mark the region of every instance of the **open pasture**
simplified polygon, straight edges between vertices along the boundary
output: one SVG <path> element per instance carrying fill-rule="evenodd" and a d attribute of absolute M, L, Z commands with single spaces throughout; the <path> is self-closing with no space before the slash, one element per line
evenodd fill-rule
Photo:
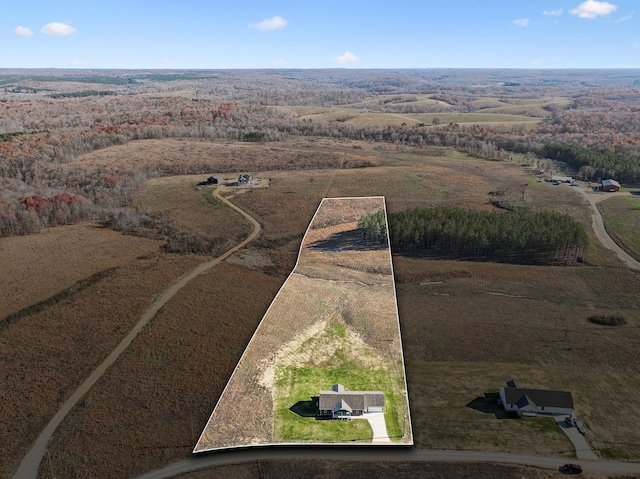
<path fill-rule="evenodd" d="M 541 121 L 540 112 L 521 106 L 513 106 L 505 107 L 496 111 L 479 111 L 467 113 L 440 112 L 430 113 L 411 113 L 381 112 L 347 106 L 336 107 L 316 108 L 305 107 L 298 110 L 302 120 L 327 123 L 338 122 L 353 125 L 357 127 L 386 126 L 392 125 L 397 126 L 404 124 L 411 126 L 434 126 L 433 119 L 437 118 L 440 124 L 456 123 L 460 125 L 514 126 L 519 125 L 533 127 Z"/>
<path fill-rule="evenodd" d="M 570 390 L 573 394 L 577 414 L 583 418 L 591 432 L 587 438 L 600 457 L 637 458 L 640 454 L 640 436 L 633 411 L 640 407 L 635 391 L 640 384 L 640 370 L 637 360 L 637 345 L 640 340 L 640 279 L 627 269 L 598 267 L 548 267 L 414 260 L 395 257 L 394 264 L 398 283 L 397 292 L 412 409 L 418 443 L 428 447 L 506 449 L 522 452 L 541 438 L 528 439 L 524 432 L 506 425 L 527 423 L 523 421 L 496 421 L 495 416 L 464 408 L 467 403 L 487 392 L 495 392 L 509 379 L 515 379 L 530 387 Z M 595 325 L 586 320 L 590 316 L 610 311 L 614 311 L 628 320 L 626 326 L 610 327 Z M 535 449 L 541 454 L 561 453 L 560 441 L 551 447 L 545 438 Z M 469 431 L 478 431 L 485 439 L 469 438 Z M 615 441 L 616 429 L 623 440 Z M 532 434 L 541 423 L 534 422 Z M 456 403 L 450 398 L 459 395 Z"/>
<path fill-rule="evenodd" d="M 0 414 L 0 442 L 6 447 L 0 448 L 0 477 L 10 477 L 31 444 L 60 406 L 98 364 L 105 359 L 122 339 L 155 296 L 186 271 L 203 261 L 204 257 L 152 254 L 113 268 L 110 273 L 91 285 L 42 311 L 23 318 L 0 333 L 0 402 L 9 414 Z M 118 380 L 137 385 L 144 375 L 134 378 L 126 376 Z M 84 399 L 82 408 L 91 406 L 91 397 Z M 61 474 L 60 477 L 80 477 L 73 474 Z M 122 408 L 112 410 L 110 414 L 120 413 Z"/>
<path fill-rule="evenodd" d="M 151 167 L 156 169 L 163 175 L 171 175 L 233 173 L 252 171 L 287 170 L 297 170 L 311 168 L 345 168 L 375 165 L 375 156 L 363 150 L 348 148 L 353 142 L 347 141 L 343 143 L 310 139 L 293 140 L 288 142 L 268 143 L 205 141 L 190 139 L 163 139 L 161 140 L 141 140 L 90 152 L 76 158 L 71 165 L 98 165 L 113 168 L 134 168 Z"/>
<path fill-rule="evenodd" d="M 522 115 L 537 118 L 550 118 L 552 110 L 561 110 L 569 106 L 572 100 L 568 98 L 560 97 L 545 97 L 526 99 L 522 99 L 489 97 L 485 97 L 469 102 L 473 109 L 484 113 Z"/>
<path fill-rule="evenodd" d="M 99 272 L 125 264 L 140 256 L 158 251 L 161 242 L 123 235 L 95 224 L 81 224 L 69 226 L 50 228 L 46 232 L 22 237 L 0 238 L 0 311 L 0 320 L 11 314 L 48 298 Z"/>
<path fill-rule="evenodd" d="M 215 252 L 220 254 L 226 251 L 246 237 L 250 230 L 250 225 L 236 212 L 211 196 L 215 186 L 207 186 L 200 189 L 195 188 L 196 183 L 207 180 L 205 175 L 188 175 L 156 178 L 149 180 L 143 189 L 136 197 L 131 206 L 142 213 L 164 214 L 172 221 L 184 228 L 213 241 L 215 245 Z"/>
<path fill-rule="evenodd" d="M 636 195 L 630 196 L 615 197 L 598 203 L 598 208 L 603 218 L 607 231 L 614 239 L 618 245 L 622 247 L 626 252 L 637 260 L 640 260 L 640 196 Z"/>
<path fill-rule="evenodd" d="M 305 477 L 343 479 L 368 479 L 372 477 L 391 477 L 433 479 L 451 478 L 468 479 L 512 479 L 518 477 L 533 479 L 557 479 L 559 475 L 556 469 L 485 463 L 452 463 L 381 461 L 309 460 L 298 459 L 294 461 L 276 460 L 261 461 L 217 467 L 181 475 L 179 479 L 210 479 L 214 473 L 218 477 L 240 479 L 279 479 L 285 477 Z M 585 473 L 582 477 L 589 479 L 600 478 L 600 475 Z"/>
<path fill-rule="evenodd" d="M 188 456 L 246 345 L 282 281 L 261 272 L 226 263 L 194 279 L 167 303 L 126 352 L 90 391 L 82 406 L 74 409 L 67 418 L 52 441 L 50 452 L 52 469 L 45 460 L 40 469 L 40 477 L 49 477 L 51 469 L 57 477 L 91 477 L 111 478 L 134 477 L 164 464 L 181 460 Z"/>
<path fill-rule="evenodd" d="M 542 184 L 525 187 L 533 172 L 516 164 L 480 161 L 435 148 L 400 150 L 391 145 L 347 141 L 307 140 L 278 146 L 318 154 L 354 155 L 381 167 L 337 170 L 329 168 L 288 171 L 242 170 L 273 179 L 270 189 L 249 191 L 231 200 L 259 219 L 264 228 L 261 236 L 235 266 L 222 265 L 200 279 L 207 284 L 184 290 L 164 307 L 143 337 L 90 393 L 88 405 L 75 409 L 52 441 L 51 460 L 55 477 L 91 475 L 98 477 L 132 476 L 188 456 L 240 354 L 282 281 L 293 267 L 303 233 L 322 196 L 385 195 L 390 212 L 412 206 L 443 204 L 489 209 L 488 192 L 500 190 L 522 197 L 536 207 L 562 209 L 590 224 L 588 205 L 572 189 Z M 594 245 L 587 256 L 592 267 L 553 268 L 394 259 L 413 425 L 418 446 L 519 451 L 531 442 L 536 451 L 570 456 L 571 445 L 543 423 L 505 423 L 465 405 L 513 376 L 529 386 L 572 388 L 578 408 L 591 432 L 591 444 L 601 457 L 640 457 L 633 445 L 638 427 L 629 408 L 639 408 L 632 394 L 639 376 L 630 355 L 638 323 L 637 280 L 603 249 Z M 608 328 L 587 323 L 585 314 L 605 313 L 611 305 L 622 308 L 629 322 L 622 328 Z M 240 144 L 252 164 L 258 164 L 262 145 Z M 144 165 L 146 142 L 132 142 L 126 147 Z M 93 303 L 99 294 L 92 286 L 77 307 Z M 13 454 L 16 462 L 30 441 L 27 436 Z M 49 477 L 49 465 L 43 462 L 42 477 Z M 263 272 L 251 258 L 263 258 Z M 472 439 L 466 439 L 471 426 L 478 428 Z M 174 321 L 190 331 L 175 332 Z M 21 397 L 36 389 L 25 384 Z M 130 407 L 134 415 L 121 416 L 121 411 Z M 606 403 L 613 397 L 620 398 L 611 408 Z M 233 147 L 219 149 L 233 156 Z M 218 361 L 223 348 L 230 354 Z M 621 441 L 623 428 L 630 440 Z M 180 274 L 166 272 L 166 280 Z M 194 159 L 205 163 L 209 156 Z M 117 159 L 126 165 L 127 156 Z M 154 275 L 145 279 L 155 284 Z M 419 284 L 446 281 L 437 285 Z M 179 208 L 171 212 L 179 218 Z"/>

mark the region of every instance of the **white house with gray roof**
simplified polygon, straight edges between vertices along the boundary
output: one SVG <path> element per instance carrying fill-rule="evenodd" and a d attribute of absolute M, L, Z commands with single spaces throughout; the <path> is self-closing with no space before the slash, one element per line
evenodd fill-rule
<path fill-rule="evenodd" d="M 354 416 L 361 416 L 368 413 L 383 412 L 384 408 L 384 393 L 381 391 L 351 391 L 347 389 L 341 384 L 335 384 L 330 391 L 320 391 L 318 406 L 320 416 L 330 416 L 335 419 L 349 419 Z"/>
<path fill-rule="evenodd" d="M 505 411 L 515 412 L 520 416 L 550 415 L 554 416 L 561 415 L 573 415 L 574 406 L 571 393 L 566 391 L 543 390 L 522 388 L 514 381 L 510 381 L 507 387 L 500 387 L 500 398 L 504 407 Z"/>

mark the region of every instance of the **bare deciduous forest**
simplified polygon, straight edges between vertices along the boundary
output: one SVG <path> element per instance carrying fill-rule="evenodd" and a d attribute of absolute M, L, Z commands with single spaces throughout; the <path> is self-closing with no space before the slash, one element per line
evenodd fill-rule
<path fill-rule="evenodd" d="M 293 137 L 322 137 L 371 141 L 409 147 L 448 146 L 484 159 L 503 160 L 522 153 L 533 161 L 548 158 L 550 144 L 578 147 L 592 151 L 592 156 L 607 155 L 606 168 L 597 163 L 575 163 L 582 178 L 597 181 L 603 176 L 624 176 L 624 181 L 640 182 L 640 74 L 633 70 L 592 71 L 448 70 L 160 71 L 20 71 L 4 70 L 0 74 L 0 236 L 28 234 L 47 226 L 91 219 L 114 219 L 149 177 L 170 174 L 205 173 L 185 164 L 168 166 L 152 158 L 144 168 L 75 164 L 74 159 L 88 152 L 141 139 L 186 138 L 256 142 L 280 142 Z M 273 164 L 272 169 L 287 168 L 287 164 Z M 226 171 L 234 171 L 233 164 L 225 166 Z M 326 165 L 307 164 L 312 168 Z"/>

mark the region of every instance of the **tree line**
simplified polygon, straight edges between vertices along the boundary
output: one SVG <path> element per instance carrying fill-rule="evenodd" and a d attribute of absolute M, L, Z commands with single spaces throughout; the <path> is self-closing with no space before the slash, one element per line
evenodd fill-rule
<path fill-rule="evenodd" d="M 497 212 L 479 211 L 447 207 L 415 208 L 389 214 L 389 231 L 391 246 L 394 252 L 449 258 L 535 264 L 567 264 L 579 261 L 588 242 L 587 234 L 580 223 L 567 214 L 551 211 L 519 211 Z"/>
<path fill-rule="evenodd" d="M 578 177 L 583 180 L 598 181 L 608 178 L 614 178 L 621 182 L 630 183 L 640 182 L 640 159 L 612 151 L 588 148 L 572 145 L 555 143 L 545 145 L 544 154 L 548 158 L 564 162 L 576 169 L 579 170 Z"/>

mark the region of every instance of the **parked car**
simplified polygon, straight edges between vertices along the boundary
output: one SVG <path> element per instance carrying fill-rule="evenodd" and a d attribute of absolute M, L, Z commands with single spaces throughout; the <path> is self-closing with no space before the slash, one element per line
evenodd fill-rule
<path fill-rule="evenodd" d="M 576 464 L 565 464 L 559 468 L 559 471 L 564 474 L 581 474 L 582 472 L 582 468 L 580 465 Z"/>
<path fill-rule="evenodd" d="M 581 420 L 576 420 L 575 423 L 575 425 L 581 434 L 585 435 L 587 434 L 587 430 L 585 425 L 584 424 Z"/>
<path fill-rule="evenodd" d="M 571 427 L 575 426 L 575 422 L 573 418 L 571 416 L 567 416 L 565 419 L 565 423 L 570 427 Z"/>

